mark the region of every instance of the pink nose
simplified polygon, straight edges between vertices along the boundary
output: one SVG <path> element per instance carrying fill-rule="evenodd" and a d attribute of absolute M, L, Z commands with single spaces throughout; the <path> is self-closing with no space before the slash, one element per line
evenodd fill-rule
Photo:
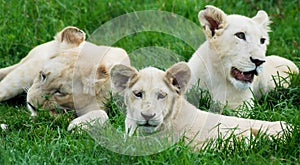
<path fill-rule="evenodd" d="M 142 111 L 141 114 L 146 121 L 147 119 L 147 121 L 153 118 L 156 114 L 155 113 L 153 114 L 144 114 Z"/>

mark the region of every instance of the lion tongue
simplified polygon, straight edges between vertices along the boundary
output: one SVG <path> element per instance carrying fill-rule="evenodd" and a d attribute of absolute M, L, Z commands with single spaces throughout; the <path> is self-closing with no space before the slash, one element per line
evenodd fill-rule
<path fill-rule="evenodd" d="M 232 76 L 236 79 L 241 81 L 252 82 L 254 77 L 254 74 L 256 73 L 250 72 L 242 72 L 235 68 L 233 68 L 232 71 Z"/>

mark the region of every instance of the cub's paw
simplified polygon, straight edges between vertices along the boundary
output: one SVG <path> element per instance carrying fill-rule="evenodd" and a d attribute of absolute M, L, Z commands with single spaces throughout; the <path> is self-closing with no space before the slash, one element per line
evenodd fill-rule
<path fill-rule="evenodd" d="M 132 136 L 134 133 L 137 127 L 136 121 L 132 120 L 128 118 L 126 118 L 125 121 L 125 135 Z"/>
<path fill-rule="evenodd" d="M 72 120 L 67 129 L 69 131 L 77 127 L 79 127 L 83 129 L 87 129 L 92 126 L 96 124 L 103 125 L 108 120 L 108 116 L 106 112 L 102 110 L 94 110 L 77 118 L 73 120 Z"/>

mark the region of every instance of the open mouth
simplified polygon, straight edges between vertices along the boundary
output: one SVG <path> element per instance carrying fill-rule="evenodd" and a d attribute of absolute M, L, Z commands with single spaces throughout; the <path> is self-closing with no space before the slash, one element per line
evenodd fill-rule
<path fill-rule="evenodd" d="M 254 78 L 254 75 L 258 75 L 257 71 L 255 70 L 254 70 L 247 72 L 243 72 L 234 67 L 232 67 L 231 71 L 231 75 L 237 80 L 245 82 L 249 82 L 252 83 Z"/>

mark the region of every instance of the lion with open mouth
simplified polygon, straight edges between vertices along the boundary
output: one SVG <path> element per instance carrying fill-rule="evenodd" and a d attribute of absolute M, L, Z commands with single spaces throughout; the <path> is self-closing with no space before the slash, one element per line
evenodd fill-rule
<path fill-rule="evenodd" d="M 234 15 L 227 15 L 221 10 L 213 6 L 206 6 L 205 9 L 201 10 L 198 15 L 200 23 L 207 40 L 201 45 L 188 62 L 192 72 L 192 79 L 189 88 L 199 83 L 200 87 L 208 90 L 212 96 L 213 100 L 221 103 L 225 106 L 227 104 L 229 108 L 236 108 L 242 105 L 244 101 L 248 101 L 250 104 L 254 94 L 258 98 L 262 95 L 275 88 L 277 83 L 286 87 L 289 85 L 290 73 L 298 74 L 298 67 L 290 60 L 277 56 L 266 56 L 267 45 L 269 44 L 269 36 L 268 36 L 270 20 L 266 12 L 261 10 L 255 16 L 251 18 L 245 16 L 233 14 Z"/>

